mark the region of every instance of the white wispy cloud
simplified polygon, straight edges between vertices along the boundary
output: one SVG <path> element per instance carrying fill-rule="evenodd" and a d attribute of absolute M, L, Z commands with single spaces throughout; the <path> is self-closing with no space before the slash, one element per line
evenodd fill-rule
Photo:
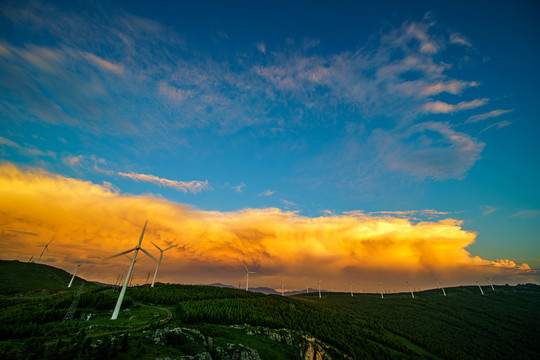
<path fill-rule="evenodd" d="M 211 190 L 207 180 L 203 181 L 183 181 L 171 180 L 162 178 L 152 175 L 145 174 L 129 173 L 117 172 L 116 174 L 120 176 L 129 178 L 137 181 L 141 181 L 148 182 L 175 189 L 181 191 L 185 193 L 190 192 L 195 194 L 204 190 Z"/>
<path fill-rule="evenodd" d="M 498 208 L 488 205 L 484 205 L 482 206 L 481 207 L 483 216 L 484 215 L 489 215 L 496 211 L 497 209 Z"/>
<path fill-rule="evenodd" d="M 446 122 L 426 122 L 411 126 L 406 132 L 385 132 L 381 130 L 374 132 L 372 140 L 381 157 L 390 169 L 399 171 L 421 180 L 431 178 L 438 180 L 453 179 L 463 179 L 468 171 L 480 157 L 481 152 L 486 144 L 464 133 L 459 132 L 454 129 Z"/>
<path fill-rule="evenodd" d="M 511 217 L 518 218 L 528 219 L 536 217 L 539 215 L 540 215 L 540 210 L 535 209 L 532 209 L 528 210 L 523 210 L 518 212 L 511 215 Z"/>
<path fill-rule="evenodd" d="M 451 34 L 450 35 L 449 40 L 451 44 L 457 44 L 462 45 L 468 47 L 472 47 L 472 43 L 463 35 L 459 33 L 453 33 Z"/>
<path fill-rule="evenodd" d="M 3 145 L 15 148 L 19 148 L 22 147 L 18 144 L 6 138 L 2 137 L 0 137 L 0 145 Z"/>
<path fill-rule="evenodd" d="M 261 43 L 257 43 L 256 46 L 257 50 L 259 50 L 262 54 L 266 54 L 266 45 L 264 43 L 260 42 Z"/>
<path fill-rule="evenodd" d="M 83 56 L 92 63 L 99 67 L 99 68 L 107 70 L 120 75 L 124 73 L 124 68 L 123 66 L 106 60 L 94 54 L 87 52 L 83 52 Z"/>
<path fill-rule="evenodd" d="M 62 158 L 62 162 L 65 164 L 71 166 L 69 167 L 74 167 L 80 165 L 83 160 L 84 160 L 84 156 L 83 155 L 73 156 L 69 155 Z"/>
<path fill-rule="evenodd" d="M 274 192 L 276 191 L 271 191 L 270 189 L 266 189 L 266 190 L 259 194 L 257 195 L 260 196 L 270 196 L 276 193 Z"/>
<path fill-rule="evenodd" d="M 21 153 L 24 155 L 28 156 L 43 157 L 56 157 L 56 152 L 49 150 L 43 150 L 33 147 L 25 147 L 21 149 Z"/>
<path fill-rule="evenodd" d="M 483 129 L 481 132 L 483 132 L 491 128 L 495 127 L 498 129 L 500 129 L 508 126 L 512 124 L 513 123 L 507 120 L 505 120 L 503 121 L 497 122 L 490 125 Z"/>
<path fill-rule="evenodd" d="M 485 113 L 474 115 L 469 117 L 466 123 L 472 123 L 484 120 L 491 118 L 498 117 L 505 114 L 512 112 L 514 110 L 508 110 L 499 109 L 491 111 Z"/>
<path fill-rule="evenodd" d="M 455 213 L 453 212 L 448 212 L 440 211 L 432 209 L 426 209 L 422 210 L 414 210 L 392 211 L 383 211 L 371 212 L 367 215 L 378 215 L 376 214 L 385 215 L 390 215 L 399 217 L 414 218 L 412 219 L 419 217 L 431 219 L 438 217 L 447 215 Z"/>
<path fill-rule="evenodd" d="M 428 113 L 441 114 L 451 113 L 464 110 L 473 109 L 485 105 L 489 101 L 486 97 L 481 99 L 477 99 L 470 101 L 464 101 L 457 104 L 449 104 L 442 101 L 437 101 L 425 103 L 423 107 L 424 111 Z"/>
<path fill-rule="evenodd" d="M 189 90 L 185 90 L 171 86 L 165 81 L 160 81 L 158 86 L 158 90 L 160 94 L 171 100 L 176 103 L 180 103 L 184 101 L 191 96 L 191 92 Z"/>
<path fill-rule="evenodd" d="M 246 186 L 244 183 L 240 183 L 239 185 L 233 186 L 231 187 L 238 193 L 242 193 Z"/>
<path fill-rule="evenodd" d="M 136 136 L 140 144 L 156 147 L 174 148 L 181 145 L 169 139 L 187 139 L 185 132 L 195 128 L 220 134 L 233 134 L 246 127 L 254 129 L 262 136 L 289 128 L 328 126 L 338 119 L 361 115 L 362 123 L 369 124 L 363 142 L 376 140 L 378 144 L 397 142 L 405 144 L 407 130 L 423 116 L 435 113 L 450 114 L 484 105 L 488 100 L 484 98 L 462 101 L 454 105 L 435 98 L 440 94 L 462 95 L 467 88 L 480 86 L 478 82 L 456 78 L 447 71 L 453 66 L 443 58 L 446 45 L 466 38 L 453 35 L 450 39 L 443 37 L 431 15 L 418 22 L 407 22 L 395 29 L 378 34 L 354 50 L 331 53 L 317 53 L 319 40 L 288 41 L 285 49 L 273 48 L 270 53 L 263 42 L 245 48 L 246 54 L 226 54 L 226 61 L 200 49 L 190 49 L 180 36 L 161 24 L 119 10 L 113 14 L 105 14 L 102 9 L 93 9 L 95 16 L 85 17 L 79 14 L 70 14 L 56 7 L 37 2 L 35 7 L 24 8 L 15 6 L 3 10 L 6 18 L 21 28 L 38 30 L 49 34 L 57 40 L 57 46 L 43 47 L 2 43 L 0 64 L 8 73 L 6 100 L 22 99 L 23 104 L 14 119 L 70 125 L 88 132 Z M 443 151 L 438 146 L 434 151 L 455 166 L 443 176 L 440 169 L 431 174 L 427 169 L 436 169 L 429 156 L 420 156 L 421 150 L 428 154 L 432 147 L 426 142 L 414 142 L 415 163 L 425 177 L 444 178 L 462 178 L 465 173 L 479 157 L 480 141 L 456 132 L 457 138 L 468 138 L 474 151 L 445 136 L 449 144 Z M 384 132 L 368 119 L 382 116 L 395 121 Z M 373 154 L 387 159 L 400 158 L 391 148 L 380 146 L 385 154 Z M 127 98 L 138 105 L 131 107 L 116 106 Z M 106 57 L 101 55 L 103 47 L 113 49 Z M 412 175 L 412 162 L 408 161 L 409 167 L 405 173 Z M 409 74 L 415 74 L 416 80 L 406 80 Z M 404 148 L 412 152 L 410 143 Z M 33 69 L 47 69 L 40 73 Z M 54 101 L 50 101 L 50 94 L 54 94 Z"/>
<path fill-rule="evenodd" d="M 283 199 L 280 199 L 280 201 L 288 207 L 292 206 L 296 206 L 296 203 Z"/>
<path fill-rule="evenodd" d="M 441 82 L 432 85 L 428 85 L 421 91 L 421 95 L 431 96 L 446 92 L 451 94 L 456 95 L 461 93 L 463 89 L 470 87 L 475 87 L 479 85 L 476 81 L 469 82 L 456 80 L 449 80 L 451 81 Z"/>

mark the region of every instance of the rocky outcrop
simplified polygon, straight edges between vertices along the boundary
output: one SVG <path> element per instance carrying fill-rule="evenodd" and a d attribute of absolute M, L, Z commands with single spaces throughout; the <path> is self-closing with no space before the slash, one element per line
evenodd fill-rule
<path fill-rule="evenodd" d="M 197 354 L 196 356 L 187 355 L 176 358 L 173 360 L 260 360 L 260 356 L 256 350 L 240 344 L 232 344 L 228 343 L 224 346 L 215 346 L 212 338 L 204 335 L 199 331 L 195 329 L 177 327 L 175 328 L 170 328 L 156 329 L 146 336 L 156 345 L 166 346 L 174 344 L 179 341 L 187 341 L 201 345 L 208 351 Z M 168 358 L 162 358 L 162 360 L 166 360 Z"/>
<path fill-rule="evenodd" d="M 331 360 L 332 358 L 327 351 L 331 349 L 333 354 L 338 354 L 340 359 L 352 359 L 351 357 L 335 348 L 303 332 L 289 329 L 272 329 L 264 327 L 245 325 L 232 325 L 229 327 L 242 330 L 249 335 L 264 335 L 273 340 L 279 342 L 299 348 L 299 359 L 304 360 Z"/>

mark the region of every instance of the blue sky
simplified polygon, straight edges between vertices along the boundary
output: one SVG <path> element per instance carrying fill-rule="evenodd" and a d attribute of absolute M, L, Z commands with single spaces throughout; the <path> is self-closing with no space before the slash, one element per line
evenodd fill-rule
<path fill-rule="evenodd" d="M 0 156 L 3 161 L 109 186 L 124 194 L 148 194 L 209 211 L 235 211 L 248 208 L 278 208 L 311 217 L 360 211 L 408 218 L 414 221 L 450 218 L 463 220 L 463 229 L 479 233 L 468 251 L 488 260 L 503 258 L 527 262 L 534 270 L 539 268 L 540 193 L 538 187 L 540 164 L 538 92 L 540 58 L 538 4 L 532 1 L 486 3 L 481 1 L 419 2 L 404 5 L 401 1 L 345 2 L 176 2 L 156 1 L 74 2 L 4 1 L 0 7 Z"/>

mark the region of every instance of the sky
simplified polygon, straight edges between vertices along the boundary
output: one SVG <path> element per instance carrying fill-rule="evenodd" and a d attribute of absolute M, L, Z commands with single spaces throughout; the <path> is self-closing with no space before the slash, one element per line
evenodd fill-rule
<path fill-rule="evenodd" d="M 452 286 L 490 280 L 500 283 L 538 282 L 540 265 L 539 116 L 539 5 L 533 1 L 493 1 L 488 8 L 483 1 L 417 1 L 405 4 L 399 1 L 259 1 L 146 2 L 142 1 L 3 1 L 0 5 L 0 227 L 2 258 L 24 261 L 38 256 L 44 244 L 54 239 L 41 261 L 70 271 L 79 262 L 81 276 L 110 283 L 130 264 L 128 258 L 102 259 L 135 246 L 145 221 L 149 222 L 142 246 L 156 256 L 158 247 L 178 246 L 166 252 L 158 280 L 183 283 L 244 283 L 244 265 L 256 273 L 249 277 L 251 286 L 280 287 L 284 278 L 288 289 L 302 288 L 307 280 L 329 289 L 330 280 L 337 289 L 351 281 L 365 291 L 376 291 L 380 280 L 398 290 L 406 290 L 407 279 L 424 288 L 436 287 L 435 277 Z M 147 256 L 136 263 L 134 283 L 142 283 L 155 265 Z"/>

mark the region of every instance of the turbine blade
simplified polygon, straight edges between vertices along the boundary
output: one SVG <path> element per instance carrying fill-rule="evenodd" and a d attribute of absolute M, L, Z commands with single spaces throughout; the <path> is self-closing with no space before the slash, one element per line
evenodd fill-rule
<path fill-rule="evenodd" d="M 166 251 L 174 247 L 177 247 L 177 244 L 174 245 L 169 247 L 163 250 L 164 251 Z"/>
<path fill-rule="evenodd" d="M 54 237 L 53 239 L 49 241 L 46 245 L 46 246 L 53 242 L 55 239 Z"/>
<path fill-rule="evenodd" d="M 143 228 L 139 241 L 139 246 L 140 248 L 144 235 L 145 231 L 148 221 L 147 219 L 146 221 Z"/>
<path fill-rule="evenodd" d="M 136 250 L 136 248 L 133 248 L 131 249 L 120 253 L 103 259 L 103 261 L 111 259 L 128 253 L 132 251 Z"/>
<path fill-rule="evenodd" d="M 139 249 L 155 261 L 157 262 L 158 260 L 153 257 L 152 255 L 142 248 Z"/>
<path fill-rule="evenodd" d="M 151 242 L 158 250 L 163 251 L 165 250 L 163 250 L 156 245 L 155 243 Z"/>

